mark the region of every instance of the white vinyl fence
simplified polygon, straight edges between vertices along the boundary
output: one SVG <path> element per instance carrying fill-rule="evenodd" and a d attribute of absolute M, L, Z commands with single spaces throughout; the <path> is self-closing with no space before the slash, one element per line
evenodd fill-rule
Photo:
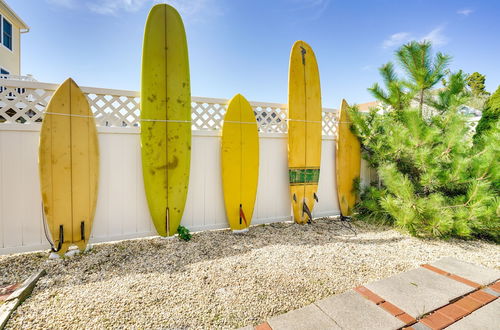
<path fill-rule="evenodd" d="M 45 249 L 49 247 L 43 232 L 37 158 L 39 134 L 44 110 L 57 85 L 28 81 L 1 79 L 0 84 L 0 254 L 4 254 Z M 100 176 L 97 209 L 92 232 L 91 242 L 99 242 L 156 235 L 148 210 L 142 179 L 139 116 L 139 96 L 138 92 L 82 87 L 94 113 L 98 127 L 100 155 Z M 194 231 L 227 227 L 224 206 L 220 170 L 220 129 L 228 100 L 192 97 L 192 157 L 188 200 L 182 221 L 183 225 Z M 252 224 L 291 220 L 287 164 L 286 105 L 252 102 L 260 130 L 260 161 L 257 200 Z M 324 108 L 321 171 L 318 195 L 319 201 L 313 212 L 315 217 L 339 214 L 337 202 L 335 178 L 335 152 L 336 110 Z M 362 178 L 366 178 L 367 168 L 363 167 Z"/>

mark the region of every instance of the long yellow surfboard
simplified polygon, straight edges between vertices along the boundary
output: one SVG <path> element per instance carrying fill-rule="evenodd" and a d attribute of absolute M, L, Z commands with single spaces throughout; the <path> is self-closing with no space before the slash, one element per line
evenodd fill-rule
<path fill-rule="evenodd" d="M 356 196 L 353 184 L 354 180 L 360 177 L 361 155 L 360 143 L 356 136 L 351 131 L 350 126 L 352 124 L 347 111 L 349 106 L 346 101 L 342 99 L 339 116 L 337 132 L 338 136 L 336 146 L 336 174 L 338 201 L 340 206 L 341 215 L 346 217 L 351 215 L 356 201 Z"/>
<path fill-rule="evenodd" d="M 71 245 L 76 245 L 80 250 L 84 250 L 90 237 L 93 219 L 95 212 L 97 197 L 99 158 L 97 133 L 93 114 L 86 98 L 74 81 L 70 78 L 60 85 L 53 95 L 46 109 L 40 134 L 39 153 L 39 170 L 44 216 L 52 238 L 53 251 L 63 255 Z"/>
<path fill-rule="evenodd" d="M 230 100 L 222 129 L 221 155 L 222 165 L 222 176 L 224 197 L 226 213 L 230 228 L 234 231 L 245 231 L 250 225 L 252 219 L 257 190 L 259 166 L 259 141 L 257 124 L 253 110 L 249 103 L 241 94 L 238 94 Z"/>
<path fill-rule="evenodd" d="M 314 204 L 318 199 L 316 194 L 319 180 L 321 155 L 322 115 L 320 81 L 318 68 L 314 52 L 310 46 L 303 41 L 296 41 L 291 50 L 289 70 L 288 103 L 288 161 L 290 189 L 294 219 L 296 223 L 304 224 L 311 220 Z"/>
<path fill-rule="evenodd" d="M 190 168 L 191 138 L 191 107 L 190 82 L 187 43 L 183 22 L 178 12 L 171 6 L 164 4 L 157 4 L 151 10 L 148 16 L 144 32 L 141 80 L 141 143 L 143 174 L 146 195 L 151 216 L 158 234 L 162 236 L 170 236 L 175 234 L 181 221 L 187 197 Z"/>

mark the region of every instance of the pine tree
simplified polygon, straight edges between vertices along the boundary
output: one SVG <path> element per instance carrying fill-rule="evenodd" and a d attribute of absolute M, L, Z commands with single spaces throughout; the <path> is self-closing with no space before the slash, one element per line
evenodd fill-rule
<path fill-rule="evenodd" d="M 496 124 L 499 120 L 500 114 L 500 87 L 499 85 L 496 91 L 488 100 L 484 109 L 483 108 L 482 116 L 478 123 L 475 134 L 473 138 L 476 145 L 481 143 L 481 136 L 486 132 L 492 129 Z"/>
<path fill-rule="evenodd" d="M 389 62 L 381 67 L 379 71 L 383 79 L 385 85 L 386 91 L 376 82 L 372 87 L 368 89 L 374 97 L 380 100 L 389 106 L 393 109 L 399 111 L 409 106 L 412 96 L 412 95 L 405 90 L 404 83 L 399 80 L 395 72 L 393 63 Z"/>
<path fill-rule="evenodd" d="M 470 97 L 470 93 L 467 91 L 466 86 L 465 75 L 461 69 L 457 73 L 448 73 L 448 76 L 445 80 L 447 84 L 444 84 L 445 88 L 439 89 L 435 95 L 431 95 L 424 101 L 427 105 L 441 113 L 451 108 L 455 109 L 459 106 L 462 105 L 468 101 Z"/>
<path fill-rule="evenodd" d="M 478 96 L 483 95 L 487 93 L 485 89 L 485 83 L 486 77 L 478 72 L 473 73 L 467 77 L 467 85 L 470 87 L 471 91 L 474 96 Z"/>
<path fill-rule="evenodd" d="M 422 116 L 425 92 L 429 90 L 441 81 L 445 75 L 447 66 L 451 59 L 451 57 L 438 52 L 433 59 L 431 52 L 431 43 L 427 41 L 419 42 L 414 41 L 404 45 L 396 51 L 396 58 L 408 77 L 405 83 L 410 90 L 417 94 L 420 113 Z"/>
<path fill-rule="evenodd" d="M 421 101 L 421 91 L 426 91 L 445 70 L 448 56 L 439 53 L 435 58 L 430 57 L 428 50 L 431 45 L 425 44 L 425 50 L 413 51 L 418 43 L 409 43 L 398 50 L 397 55 L 404 54 L 404 59 L 409 54 L 426 54 L 425 65 L 418 70 L 414 60 L 403 79 L 394 78 L 390 83 L 394 85 L 405 84 L 401 98 L 412 97 L 416 90 L 420 107 L 425 103 L 435 109 L 430 117 L 423 119 L 420 109 L 416 110 L 407 105 L 399 109 L 395 107 L 389 92 L 378 99 L 388 106 L 389 111 L 384 114 L 378 114 L 374 111 L 367 115 L 360 113 L 354 106 L 350 111 L 353 127 L 362 144 L 363 156 L 378 173 L 381 183 L 368 186 L 361 194 L 361 201 L 357 206 L 357 217 L 367 221 L 392 224 L 418 236 L 457 237 L 483 237 L 500 241 L 500 165 L 500 126 L 498 122 L 481 137 L 481 147 L 473 146 L 466 119 L 457 110 L 458 106 L 468 99 L 465 76 L 461 71 L 448 74 L 446 86 L 435 94 L 430 94 Z M 432 65 L 433 78 L 422 78 L 421 73 L 429 70 L 429 63 L 437 63 L 438 69 Z"/>

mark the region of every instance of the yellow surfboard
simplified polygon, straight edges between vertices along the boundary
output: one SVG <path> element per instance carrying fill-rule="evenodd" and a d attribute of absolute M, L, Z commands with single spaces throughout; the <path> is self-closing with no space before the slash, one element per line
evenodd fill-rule
<path fill-rule="evenodd" d="M 249 227 L 252 219 L 256 197 L 258 180 L 259 164 L 259 141 L 257 124 L 253 110 L 249 103 L 241 94 L 238 94 L 230 100 L 222 129 L 221 155 L 222 165 L 222 176 L 224 197 L 226 213 L 230 228 L 234 231 L 244 231 Z"/>
<path fill-rule="evenodd" d="M 96 207 L 99 164 L 99 157 L 97 133 L 93 114 L 86 98 L 74 81 L 70 78 L 60 85 L 53 95 L 46 109 L 40 134 L 39 153 L 39 170 L 44 216 L 52 238 L 53 251 L 63 255 L 71 245 L 76 245 L 80 250 L 84 250 L 90 237 L 93 219 Z"/>
<path fill-rule="evenodd" d="M 296 41 L 291 50 L 289 70 L 288 103 L 288 156 L 289 178 L 294 221 L 302 224 L 311 220 L 314 204 L 318 199 L 316 194 L 319 180 L 321 155 L 322 115 L 320 81 L 317 63 L 314 53 L 311 47 L 303 41 Z"/>
<path fill-rule="evenodd" d="M 349 106 L 346 101 L 342 100 L 338 118 L 339 118 L 337 131 L 336 156 L 336 175 L 338 199 L 342 216 L 350 216 L 356 201 L 356 196 L 353 184 L 354 180 L 360 177 L 361 155 L 360 143 L 356 136 L 351 131 L 351 122 L 347 111 Z"/>
<path fill-rule="evenodd" d="M 170 236 L 175 234 L 181 221 L 187 197 L 190 168 L 191 138 L 191 106 L 190 83 L 187 45 L 185 32 L 182 20 L 178 12 L 171 6 L 164 4 L 157 4 L 151 10 L 148 16 L 144 32 L 141 80 L 141 146 L 144 183 L 149 210 L 158 234 L 162 236 Z"/>

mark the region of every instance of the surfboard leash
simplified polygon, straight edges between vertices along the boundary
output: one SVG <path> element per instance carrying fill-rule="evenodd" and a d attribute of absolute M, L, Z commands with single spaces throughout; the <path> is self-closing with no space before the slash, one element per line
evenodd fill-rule
<path fill-rule="evenodd" d="M 339 222 L 342 227 L 347 229 L 348 230 L 352 231 L 355 236 L 357 236 L 357 233 L 352 224 L 352 217 L 348 216 L 343 216 L 341 213 L 340 217 Z"/>
<path fill-rule="evenodd" d="M 52 252 L 59 252 L 62 246 L 62 242 L 64 241 L 64 234 L 63 225 L 60 225 L 59 231 L 60 229 L 59 241 L 57 249 L 55 247 L 54 243 L 49 236 L 47 230 L 47 225 L 45 217 L 44 210 L 43 202 L 42 200 L 41 207 L 42 219 L 44 232 L 45 236 L 51 247 Z"/>

